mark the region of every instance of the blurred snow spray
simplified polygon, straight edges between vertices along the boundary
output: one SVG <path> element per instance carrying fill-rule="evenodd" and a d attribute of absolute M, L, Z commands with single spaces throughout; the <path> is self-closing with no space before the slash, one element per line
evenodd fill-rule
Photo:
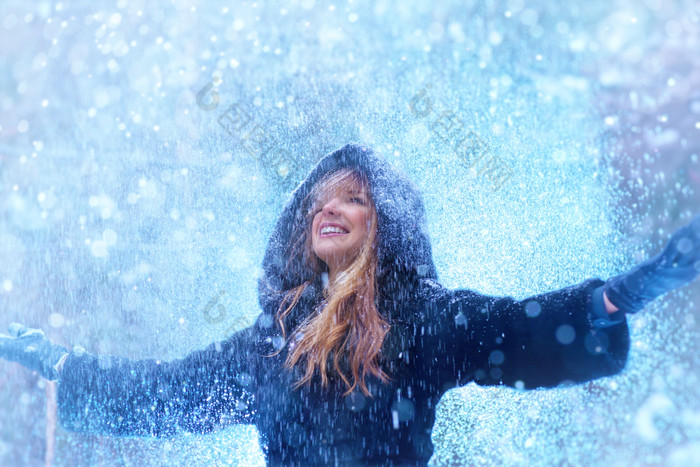
<path fill-rule="evenodd" d="M 0 304 L 5 325 L 15 320 L 44 330 L 58 343 L 131 358 L 175 359 L 252 323 L 258 312 L 257 279 L 268 235 L 290 192 L 320 157 L 352 140 L 372 146 L 409 175 L 424 192 L 435 259 L 443 285 L 520 298 L 598 277 L 606 278 L 657 252 L 669 233 L 698 211 L 699 78 L 686 70 L 700 58 L 700 7 L 694 2 L 629 1 L 566 3 L 550 0 L 530 4 L 520 0 L 476 2 L 355 2 L 328 4 L 306 0 L 277 4 L 242 2 L 233 6 L 193 1 L 29 2 L 5 0 L 0 25 Z M 631 320 L 633 347 L 627 369 L 619 376 L 574 387 L 528 392 L 466 388 L 452 390 L 444 397 L 433 434 L 435 465 L 518 464 L 688 464 L 700 454 L 697 330 L 698 286 L 694 285 L 663 298 Z M 64 431 L 56 423 L 46 382 L 8 362 L 0 362 L 0 400 L 7 409 L 0 427 L 0 464 L 92 465 L 100 462 L 263 465 L 263 456 L 253 427 L 233 427 L 209 436 L 180 436 L 167 440 L 95 438 Z"/>

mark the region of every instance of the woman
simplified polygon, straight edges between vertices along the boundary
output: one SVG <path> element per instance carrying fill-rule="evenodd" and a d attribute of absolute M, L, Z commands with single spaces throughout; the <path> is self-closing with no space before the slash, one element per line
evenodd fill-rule
<path fill-rule="evenodd" d="M 294 193 L 279 219 L 266 250 L 259 287 L 260 314 L 254 325 L 181 360 L 169 362 L 102 357 L 53 345 L 40 331 L 11 325 L 11 337 L 0 338 L 0 356 L 19 362 L 58 382 L 59 417 L 64 427 L 77 431 L 118 435 L 169 436 L 181 431 L 206 433 L 234 423 L 255 423 L 270 465 L 343 464 L 425 465 L 433 452 L 430 437 L 437 403 L 446 390 L 473 380 L 484 385 L 502 384 L 520 388 L 548 387 L 581 382 L 617 373 L 624 367 L 630 343 L 625 313 L 634 313 L 654 298 L 695 278 L 700 268 L 700 216 L 676 233 L 662 254 L 607 282 L 593 278 L 571 287 L 518 301 L 508 297 L 489 297 L 467 290 L 447 290 L 438 283 L 425 224 L 424 204 L 414 185 L 366 147 L 350 144 L 324 157 Z"/>

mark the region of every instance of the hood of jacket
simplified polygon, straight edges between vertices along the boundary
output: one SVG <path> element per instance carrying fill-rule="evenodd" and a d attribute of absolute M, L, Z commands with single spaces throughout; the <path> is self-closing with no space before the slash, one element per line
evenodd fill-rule
<path fill-rule="evenodd" d="M 286 291 L 314 278 L 313 270 L 298 257 L 291 258 L 291 236 L 310 227 L 303 225 L 311 200 L 307 195 L 312 189 L 327 173 L 344 168 L 355 169 L 365 174 L 369 182 L 377 216 L 379 241 L 377 250 L 379 267 L 377 278 L 381 295 L 390 296 L 398 291 L 392 284 L 413 283 L 420 278 L 437 279 L 426 223 L 425 207 L 419 190 L 410 180 L 367 146 L 351 143 L 324 156 L 292 193 L 275 225 L 266 248 L 262 266 L 262 275 L 258 281 L 259 303 L 265 312 L 275 314 Z M 302 297 L 313 301 L 319 299 L 323 286 L 318 276 L 305 291 Z"/>

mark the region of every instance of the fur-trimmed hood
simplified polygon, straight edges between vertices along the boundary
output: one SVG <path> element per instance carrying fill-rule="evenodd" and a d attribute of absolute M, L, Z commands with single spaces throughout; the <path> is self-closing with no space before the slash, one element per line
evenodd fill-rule
<path fill-rule="evenodd" d="M 302 226 L 311 201 L 307 195 L 312 189 L 327 173 L 344 168 L 354 168 L 365 174 L 368 178 L 377 215 L 379 240 L 378 249 L 379 268 L 377 279 L 381 290 L 387 291 L 389 281 L 410 278 L 422 278 L 437 279 L 437 273 L 433 261 L 422 196 L 416 186 L 405 176 L 370 148 L 358 144 L 350 143 L 323 157 L 299 186 L 295 189 L 277 221 L 267 246 L 262 265 L 263 274 L 258 283 L 259 301 L 264 312 L 275 314 L 284 294 L 275 291 L 284 292 L 313 278 L 313 272 L 298 256 L 290 261 L 291 247 L 290 236 L 308 227 Z M 303 294 L 307 299 L 320 294 L 321 282 L 317 279 Z"/>

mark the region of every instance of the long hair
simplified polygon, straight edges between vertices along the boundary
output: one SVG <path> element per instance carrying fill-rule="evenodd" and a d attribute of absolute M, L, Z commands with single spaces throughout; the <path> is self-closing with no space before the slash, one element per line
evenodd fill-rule
<path fill-rule="evenodd" d="M 371 212 L 368 235 L 354 260 L 342 271 L 336 272 L 336 279 L 325 287 L 320 307 L 298 326 L 289 340 L 289 349 L 284 368 L 291 369 L 296 365 L 304 366 L 302 378 L 295 385 L 295 389 L 310 383 L 317 371 L 325 388 L 329 383 L 329 373 L 334 372 L 343 382 L 347 389 L 344 395 L 349 395 L 358 387 L 367 396 L 372 396 L 365 382 L 365 375 L 370 374 L 385 382 L 390 379 L 379 366 L 379 358 L 384 340 L 389 329 L 389 325 L 379 312 L 375 303 L 377 292 L 377 216 L 370 190 L 370 185 L 365 175 L 350 169 L 342 169 L 328 174 L 309 192 L 311 209 L 305 215 L 304 231 L 295 236 L 291 259 L 297 254 L 301 254 L 315 272 L 312 279 L 287 291 L 279 307 L 276 317 L 286 340 L 284 321 L 295 306 L 305 288 L 328 268 L 313 252 L 311 229 L 314 216 L 321 210 L 325 197 L 336 189 L 352 183 L 365 189 L 368 196 Z M 343 371 L 342 366 L 349 367 L 350 375 Z"/>

